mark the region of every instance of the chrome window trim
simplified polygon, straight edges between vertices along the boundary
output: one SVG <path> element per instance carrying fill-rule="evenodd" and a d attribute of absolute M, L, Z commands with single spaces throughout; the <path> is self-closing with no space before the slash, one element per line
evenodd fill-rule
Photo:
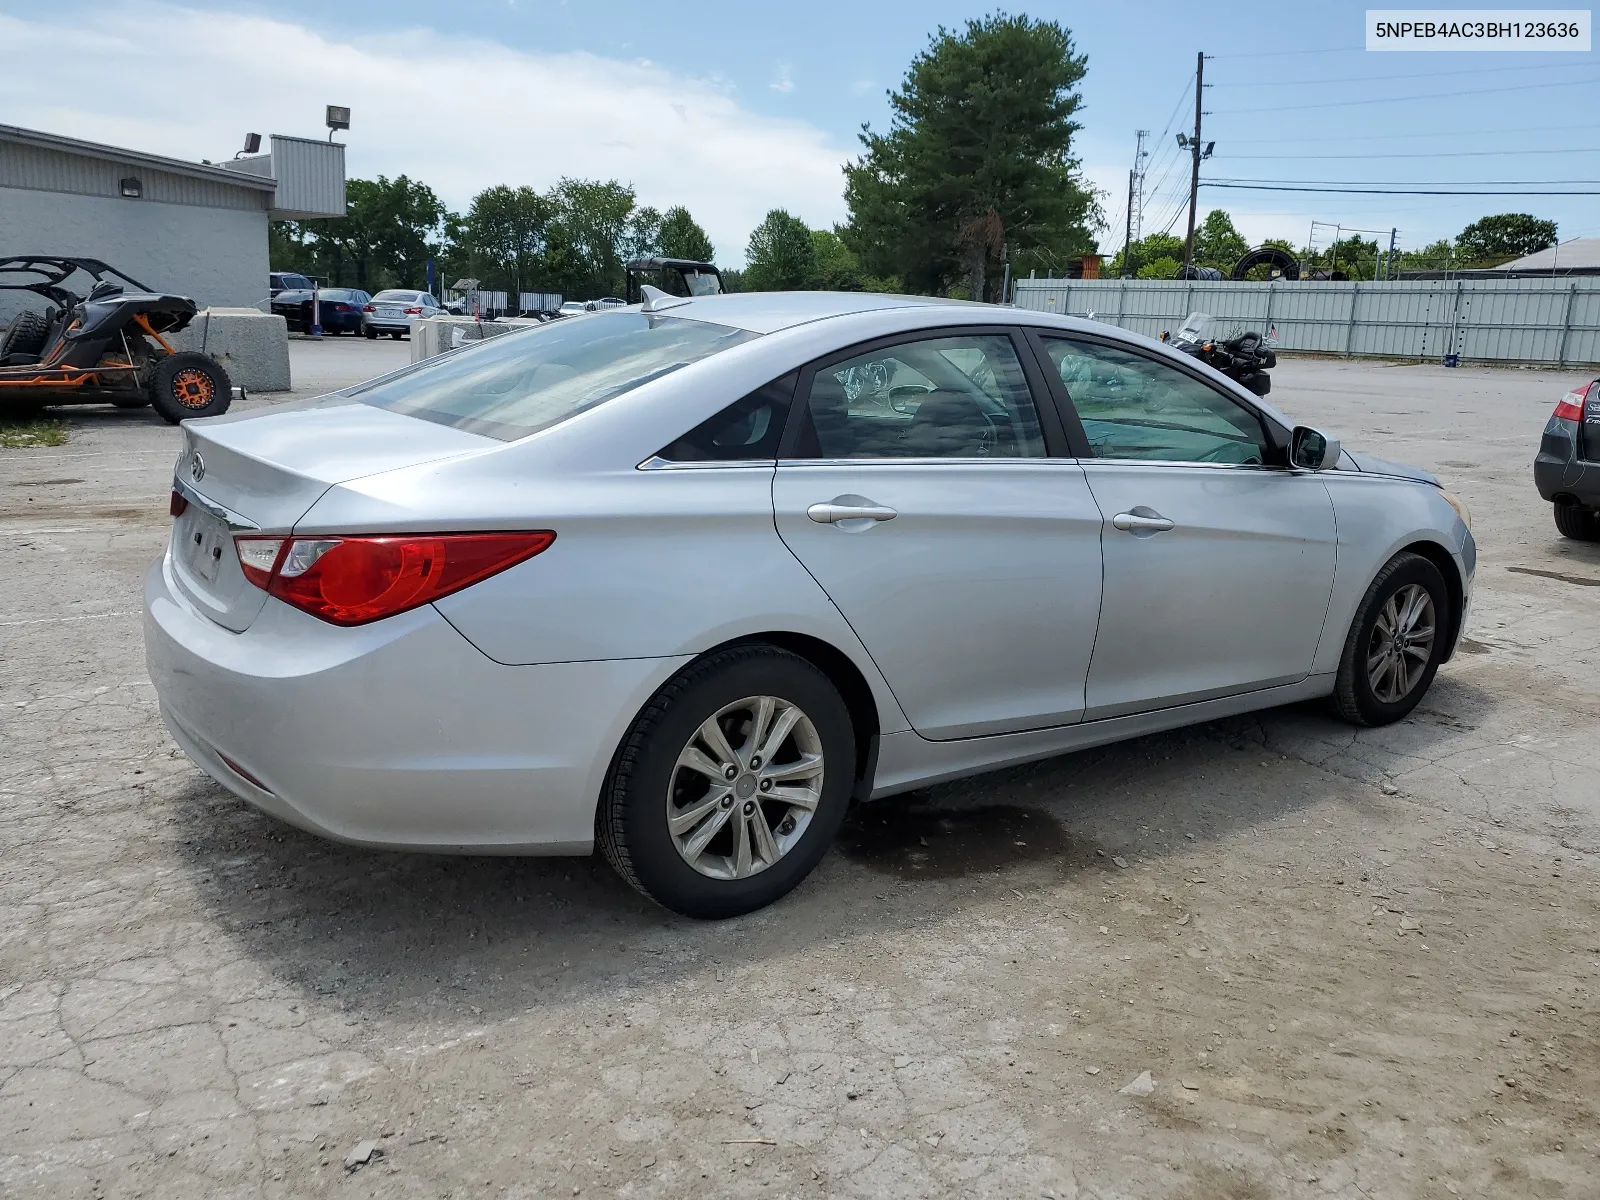
<path fill-rule="evenodd" d="M 637 464 L 635 469 L 640 471 L 725 469 L 732 468 L 770 468 L 775 466 L 775 459 L 738 460 L 700 460 L 679 462 L 665 459 L 658 455 L 653 456 Z"/>
<path fill-rule="evenodd" d="M 260 526 L 205 497 L 175 474 L 173 480 L 173 489 L 188 502 L 195 505 L 228 525 L 230 529 L 241 531 L 258 531 Z"/>

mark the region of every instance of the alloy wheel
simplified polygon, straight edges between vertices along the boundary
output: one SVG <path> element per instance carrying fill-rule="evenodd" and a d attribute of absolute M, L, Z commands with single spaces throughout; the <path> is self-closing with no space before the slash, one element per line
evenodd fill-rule
<path fill-rule="evenodd" d="M 803 838 L 822 796 L 825 764 L 820 737 L 811 719 L 795 704 L 773 695 L 746 697 L 720 709 L 701 724 L 678 755 L 667 787 L 666 806 L 667 827 L 680 857 L 698 873 L 717 879 L 742 879 L 761 872 L 778 861 Z"/>
<path fill-rule="evenodd" d="M 1366 658 L 1367 678 L 1373 694 L 1382 704 L 1396 704 L 1405 699 L 1420 681 L 1431 657 L 1436 636 L 1435 606 L 1429 591 L 1418 583 L 1404 585 L 1391 595 L 1380 611 L 1368 642 Z"/>

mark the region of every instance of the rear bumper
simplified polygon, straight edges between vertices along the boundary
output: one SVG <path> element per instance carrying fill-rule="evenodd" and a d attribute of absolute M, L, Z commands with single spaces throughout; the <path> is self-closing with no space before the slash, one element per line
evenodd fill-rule
<path fill-rule="evenodd" d="M 327 625 L 272 599 L 245 633 L 228 632 L 198 612 L 174 587 L 165 559 L 146 576 L 144 625 L 148 666 L 165 721 L 174 738 L 199 767 L 238 796 L 274 816 L 324 837 L 366 846 L 451 852 L 585 854 L 592 849 L 594 811 L 612 753 L 637 711 L 685 659 L 636 659 L 510 667 L 485 658 L 430 606 L 352 630 Z"/>
<path fill-rule="evenodd" d="M 369 317 L 364 317 L 362 321 L 362 330 L 371 329 L 381 333 L 387 333 L 400 332 L 409 334 L 411 326 L 411 318 L 406 318 L 402 320 L 376 319 Z"/>
<path fill-rule="evenodd" d="M 1545 430 L 1533 469 L 1535 484 L 1542 498 L 1549 502 L 1559 498 L 1571 500 L 1586 506 L 1600 508 L 1600 462 L 1584 460 L 1579 453 L 1579 437 L 1586 438 L 1592 447 L 1598 430 L 1591 424 L 1588 431 L 1580 432 L 1578 422 L 1552 418 Z"/>

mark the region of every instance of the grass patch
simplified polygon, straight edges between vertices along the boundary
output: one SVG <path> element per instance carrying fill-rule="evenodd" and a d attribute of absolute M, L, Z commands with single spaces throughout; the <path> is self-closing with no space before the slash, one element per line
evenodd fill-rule
<path fill-rule="evenodd" d="M 38 417 L 30 418 L 19 418 L 0 416 L 0 448 L 12 449 L 45 446 L 51 447 L 64 445 L 68 438 L 69 426 L 65 420 Z"/>

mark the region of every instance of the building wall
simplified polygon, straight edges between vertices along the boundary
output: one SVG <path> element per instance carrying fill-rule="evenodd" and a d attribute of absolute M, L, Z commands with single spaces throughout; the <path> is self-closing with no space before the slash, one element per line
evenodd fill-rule
<path fill-rule="evenodd" d="M 219 207 L 0 186 L 0 257 L 23 254 L 77 255 L 101 259 L 154 289 L 191 296 L 200 307 L 245 307 L 265 302 L 268 292 L 268 229 L 266 208 Z M 0 323 L 7 322 L 19 307 L 41 307 L 39 298 L 29 293 L 0 291 Z"/>

